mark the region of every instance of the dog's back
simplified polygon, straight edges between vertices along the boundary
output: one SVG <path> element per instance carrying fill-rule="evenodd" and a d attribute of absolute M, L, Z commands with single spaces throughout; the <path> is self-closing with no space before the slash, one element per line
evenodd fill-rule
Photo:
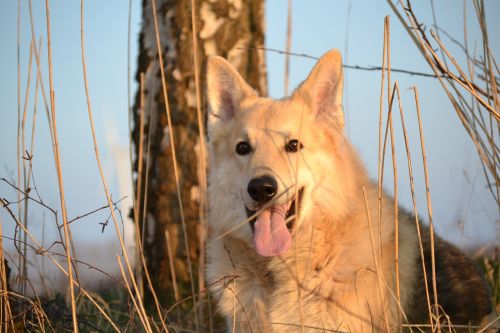
<path fill-rule="evenodd" d="M 441 321 L 455 325 L 472 325 L 476 326 L 481 324 L 484 318 L 493 311 L 488 288 L 484 278 L 476 264 L 455 246 L 443 240 L 439 236 L 434 235 L 435 282 L 439 307 L 438 313 L 442 316 Z M 424 323 L 429 322 L 429 313 L 424 274 L 421 259 L 415 264 L 419 267 L 416 281 L 414 297 L 408 307 L 407 312 L 409 323 Z M 425 225 L 421 228 L 422 236 L 422 242 L 430 303 L 435 304 L 433 288 L 432 254 L 429 230 Z"/>

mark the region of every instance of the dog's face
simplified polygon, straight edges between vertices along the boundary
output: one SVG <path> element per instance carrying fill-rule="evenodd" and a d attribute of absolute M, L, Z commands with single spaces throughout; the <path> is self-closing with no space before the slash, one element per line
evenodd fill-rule
<path fill-rule="evenodd" d="M 229 230 L 239 225 L 234 231 L 235 236 L 252 243 L 261 256 L 274 256 L 286 253 L 290 248 L 293 233 L 311 209 L 316 209 L 315 198 L 320 197 L 322 201 L 342 198 L 342 169 L 341 156 L 343 117 L 341 104 L 342 90 L 342 70 L 340 53 L 331 50 L 319 60 L 309 76 L 291 96 L 282 100 L 260 98 L 225 60 L 219 57 L 209 58 L 207 74 L 209 109 L 208 125 L 210 157 L 209 199 L 211 203 L 211 225 L 220 232 Z"/>

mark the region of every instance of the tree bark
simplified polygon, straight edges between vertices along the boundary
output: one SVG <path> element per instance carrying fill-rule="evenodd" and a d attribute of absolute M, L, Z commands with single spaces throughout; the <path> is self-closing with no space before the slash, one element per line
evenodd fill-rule
<path fill-rule="evenodd" d="M 142 184 L 146 184 L 146 164 L 148 168 L 147 186 L 142 186 L 141 192 L 147 187 L 147 205 L 144 213 L 144 193 L 142 197 L 138 215 L 144 254 L 155 291 L 164 305 L 171 305 L 174 300 L 173 286 L 167 249 L 166 231 L 169 235 L 170 245 L 174 258 L 173 263 L 181 299 L 191 295 L 191 282 L 199 292 L 200 263 L 199 214 L 200 185 L 199 180 L 199 132 L 196 107 L 196 89 L 194 69 L 191 12 L 191 1 L 185 0 L 170 1 L 157 0 L 156 5 L 163 59 L 172 120 L 172 128 L 168 128 L 159 64 L 151 0 L 143 0 L 143 17 L 136 80 L 144 73 L 144 108 L 140 108 L 140 96 L 137 92 L 133 109 L 134 128 L 132 133 L 135 153 L 134 167 L 137 187 L 137 172 L 139 163 L 143 163 Z M 266 95 L 266 73 L 264 57 L 264 7 L 263 0 L 254 1 L 232 0 L 197 0 L 196 5 L 196 19 L 198 47 L 198 57 L 203 118 L 206 119 L 205 84 L 205 68 L 207 56 L 216 54 L 227 58 L 246 80 L 262 95 Z M 173 131 L 175 150 L 177 156 L 180 186 L 190 253 L 185 248 L 170 144 L 169 131 Z M 194 281 L 190 280 L 186 258 L 189 254 L 193 265 Z M 140 143 L 140 115 L 143 111 L 145 134 Z M 143 145 L 144 154 L 142 160 L 138 160 L 139 144 Z M 149 165 L 147 159 L 148 144 L 150 144 Z"/>

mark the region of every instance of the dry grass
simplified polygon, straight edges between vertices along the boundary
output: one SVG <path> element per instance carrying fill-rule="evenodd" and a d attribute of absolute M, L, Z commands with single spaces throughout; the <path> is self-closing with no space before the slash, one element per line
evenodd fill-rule
<path fill-rule="evenodd" d="M 168 254 L 171 267 L 175 298 L 168 304 L 162 304 L 156 294 L 142 250 L 143 232 L 137 227 L 144 224 L 145 216 L 139 216 L 141 202 L 146 206 L 150 150 L 149 129 L 144 128 L 144 112 L 141 112 L 140 141 L 148 146 L 139 146 L 137 188 L 133 194 L 137 255 L 135 267 L 125 245 L 119 213 L 118 202 L 113 202 L 101 164 L 91 105 L 90 91 L 86 75 L 84 28 L 84 2 L 81 0 L 81 59 L 89 120 L 97 164 L 107 205 L 76 218 L 92 215 L 101 209 L 108 209 L 115 228 L 122 255 L 116 257 L 122 279 L 112 281 L 115 286 L 94 294 L 81 285 L 77 268 L 85 265 L 99 277 L 104 276 L 113 279 L 106 271 L 77 260 L 74 253 L 74 241 L 70 228 L 72 222 L 67 215 L 57 124 L 56 107 L 57 98 L 53 86 L 50 32 L 50 5 L 46 0 L 46 15 L 49 92 L 50 100 L 47 99 L 40 56 L 42 43 L 36 41 L 30 0 L 29 7 L 31 30 L 27 84 L 22 104 L 20 52 L 21 51 L 18 32 L 18 97 L 17 184 L 4 178 L 0 180 L 16 191 L 17 200 L 0 199 L 3 208 L 18 231 L 14 240 L 17 250 L 17 261 L 5 253 L 3 243 L 12 240 L 5 236 L 0 225 L 0 333 L 27 331 L 52 332 L 68 331 L 79 332 L 202 332 L 205 327 L 214 330 L 221 321 L 212 311 L 207 292 L 211 286 L 205 286 L 202 264 L 198 273 L 199 285 L 195 286 L 195 278 L 189 256 L 186 257 L 191 283 L 191 295 L 183 300 L 179 295 L 171 250 Z M 499 155 L 498 138 L 500 111 L 498 96 L 498 67 L 489 46 L 483 1 L 473 0 L 482 37 L 483 58 L 472 56 L 469 51 L 466 32 L 464 50 L 468 69 L 461 68 L 456 59 L 458 55 L 451 54 L 437 33 L 431 31 L 432 42 L 423 28 L 409 1 L 399 6 L 387 1 L 441 84 L 465 130 L 476 147 L 490 191 L 500 209 L 500 182 L 498 172 Z M 392 164 L 394 183 L 395 209 L 398 209 L 398 171 L 396 163 L 393 110 L 396 97 L 404 140 L 414 213 L 419 231 L 417 209 L 415 199 L 412 160 L 398 82 L 391 82 L 389 19 L 384 22 L 384 50 L 381 71 L 379 138 L 379 195 L 381 199 L 387 141 L 391 140 Z M 42 95 L 52 142 L 54 165 L 58 177 L 59 207 L 55 209 L 45 204 L 37 190 L 32 162 L 36 122 L 36 109 L 39 93 Z M 29 252 L 44 258 L 67 278 L 69 297 L 46 294 L 27 297 L 28 291 L 36 289 L 31 285 L 34 277 L 28 276 Z M 200 82 L 195 19 L 193 23 L 194 67 L 196 81 L 200 145 L 198 172 L 200 187 L 200 244 L 204 244 L 206 233 L 206 156 Z M 431 255 L 433 281 L 425 281 L 430 322 L 418 326 L 403 323 L 397 329 L 409 328 L 415 331 L 426 328 L 433 332 L 454 331 L 457 327 L 443 320 L 446 315 L 440 312 L 436 285 L 434 256 Z M 59 233 L 59 241 L 46 249 L 29 226 L 29 211 L 34 206 L 40 207 L 49 214 Z M 492 291 L 494 305 L 500 305 L 500 274 L 498 248 L 494 253 L 479 260 Z M 428 215 L 433 245 L 433 224 L 426 156 L 418 93 L 415 86 L 416 119 L 419 125 L 422 160 L 424 170 Z M 173 133 L 169 131 L 180 211 L 182 218 L 183 234 L 187 236 L 184 218 Z M 35 109 L 31 125 L 31 139 L 27 145 L 27 105 L 34 98 Z M 159 53 L 164 100 L 169 101 L 162 57 Z M 288 60 L 291 36 L 289 23 L 286 44 L 287 65 L 285 86 L 288 90 Z M 29 96 L 33 62 L 36 66 L 35 95 Z M 396 300 L 400 299 L 397 244 L 396 240 Z M 147 287 L 155 300 L 151 304 L 145 303 L 144 292 Z M 378 275 L 380 297 L 387 283 L 382 275 Z M 9 283 L 13 275 L 19 276 L 17 293 Z M 378 262 L 376 253 L 381 253 L 371 236 L 376 267 Z M 385 314 L 385 327 L 390 332 L 394 326 Z M 170 107 L 166 102 L 167 125 L 171 127 Z M 159 32 L 156 26 L 156 47 L 161 50 Z M 214 283 L 227 283 L 236 279 L 230 276 Z M 141 111 L 144 97 L 143 80 L 141 75 Z M 166 231 L 167 249 L 170 250 L 171 235 Z M 425 271 L 422 244 L 419 234 L 422 265 Z M 156 3 L 152 0 L 154 18 L 156 23 Z M 500 317 L 492 318 L 491 325 L 497 325 Z M 193 2 L 191 16 L 195 15 L 196 9 Z M 289 1 L 289 22 L 291 21 L 291 5 Z M 130 106 L 130 72 L 128 101 Z M 387 110 L 383 110 L 386 95 Z M 185 237 L 184 242 L 187 249 L 189 243 Z M 382 216 L 379 208 L 378 224 Z M 396 239 L 398 222 L 396 213 Z M 373 217 L 367 216 L 370 225 Z M 41 282 L 45 278 L 42 269 Z"/>

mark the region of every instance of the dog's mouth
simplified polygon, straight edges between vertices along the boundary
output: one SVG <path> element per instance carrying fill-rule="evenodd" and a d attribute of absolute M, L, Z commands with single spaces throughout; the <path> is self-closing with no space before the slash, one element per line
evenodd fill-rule
<path fill-rule="evenodd" d="M 300 188 L 296 196 L 295 194 L 287 204 L 269 206 L 263 205 L 259 208 L 255 210 L 250 210 L 245 206 L 247 217 L 250 218 L 249 223 L 253 232 L 253 238 L 255 247 L 258 253 L 263 256 L 274 256 L 283 254 L 289 250 L 291 243 L 291 236 L 295 223 L 297 213 L 300 209 L 303 192 L 303 188 Z"/>

